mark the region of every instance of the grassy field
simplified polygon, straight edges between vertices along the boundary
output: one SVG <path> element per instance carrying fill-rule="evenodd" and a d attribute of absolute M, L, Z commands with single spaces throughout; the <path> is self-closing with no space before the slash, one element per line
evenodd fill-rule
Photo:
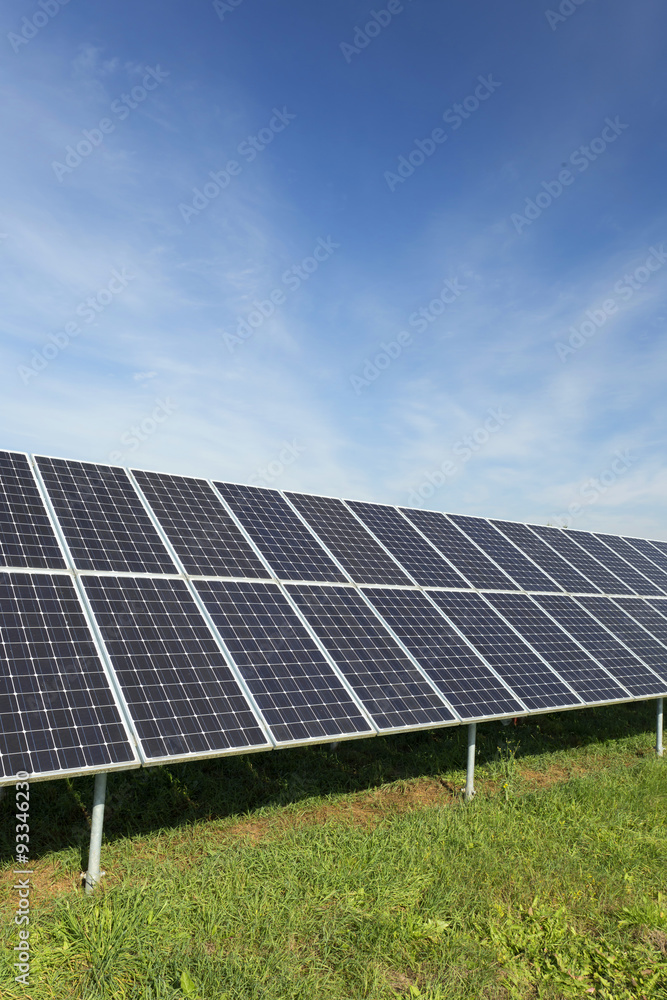
<path fill-rule="evenodd" d="M 11 965 L 17 941 L 11 853 L 14 829 L 12 793 L 0 805 L 0 848 L 2 859 L 0 996 L 4 999 L 127 998 L 146 1000 L 308 1000 L 598 997 L 613 1000 L 667 997 L 667 762 L 653 753 L 655 705 L 647 703 L 533 718 L 507 728 L 495 723 L 478 727 L 477 797 L 470 805 L 462 802 L 466 732 L 463 728 L 344 743 L 334 753 L 323 747 L 254 755 L 109 776 L 102 865 L 108 873 L 94 898 L 81 894 L 79 874 L 86 866 L 92 778 L 35 784 L 31 788 L 32 907 L 34 947 L 29 988 L 14 983 Z"/>

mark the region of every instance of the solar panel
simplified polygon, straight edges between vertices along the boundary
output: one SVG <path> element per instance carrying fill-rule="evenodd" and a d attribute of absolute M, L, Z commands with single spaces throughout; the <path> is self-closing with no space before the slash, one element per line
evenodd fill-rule
<path fill-rule="evenodd" d="M 629 615 L 651 633 L 662 645 L 667 646 L 667 607 L 664 614 L 651 602 L 641 599 L 616 598 L 615 602 Z"/>
<path fill-rule="evenodd" d="M 270 746 L 220 649 L 184 581 L 179 579 L 85 576 L 83 582 L 104 642 L 134 723 L 145 757 L 149 763 L 270 748 Z"/>
<path fill-rule="evenodd" d="M 654 584 L 626 562 L 592 533 L 577 530 L 569 532 L 569 537 L 590 554 L 600 561 L 635 592 L 642 595 L 662 594 L 661 589 Z"/>
<path fill-rule="evenodd" d="M 577 570 L 535 533 L 531 529 L 530 525 L 498 520 L 491 520 L 492 524 L 520 548 L 567 591 L 575 593 L 599 593 L 599 588 L 588 580 Z"/>
<path fill-rule="evenodd" d="M 667 572 L 667 551 L 663 552 L 652 541 L 645 539 L 630 537 L 625 537 L 625 541 L 631 545 L 664 571 Z"/>
<path fill-rule="evenodd" d="M 278 743 L 370 735 L 373 731 L 328 661 L 277 584 L 248 582 L 197 581 L 195 585 L 232 657 Z"/>
<path fill-rule="evenodd" d="M 130 481 L 125 470 L 117 467 L 40 457 L 36 460 L 76 567 L 83 570 L 176 573 L 176 568 Z"/>
<path fill-rule="evenodd" d="M 347 501 L 347 505 L 355 512 L 418 583 L 425 586 L 437 586 L 450 588 L 469 589 L 469 584 L 463 578 L 394 507 L 364 502 Z"/>
<path fill-rule="evenodd" d="M 603 542 L 651 581 L 665 593 L 667 593 L 667 573 L 663 571 L 653 562 L 622 537 L 597 532 L 594 536 Z"/>
<path fill-rule="evenodd" d="M 488 599 L 563 678 L 588 705 L 616 700 L 628 700 L 628 694 L 554 621 L 527 595 L 509 595 L 489 594 Z M 572 598 L 562 596 L 563 605 L 574 604 Z"/>
<path fill-rule="evenodd" d="M 216 482 L 215 486 L 230 506 L 271 566 L 279 579 L 313 581 L 347 582 L 347 577 L 337 566 L 277 490 Z"/>
<path fill-rule="evenodd" d="M 33 776 L 60 776 L 79 773 L 95 768 L 131 766 L 138 762 L 131 745 L 72 581 L 68 575 L 1 573 L 0 581 L 0 775 L 5 778 L 24 770 Z"/>
<path fill-rule="evenodd" d="M 270 575 L 207 481 L 194 478 L 133 470 L 133 474 L 185 569 L 190 575 L 202 575 L 268 579 Z"/>
<path fill-rule="evenodd" d="M 487 589 L 516 590 L 518 586 L 498 567 L 455 525 L 439 512 L 406 508 L 401 508 L 403 513 L 438 549 L 446 558 L 450 560 L 467 580 L 476 588 Z"/>
<path fill-rule="evenodd" d="M 569 530 L 548 526 L 530 524 L 530 528 L 556 550 L 590 580 L 598 586 L 603 593 L 620 595 L 633 593 L 632 589 L 621 581 L 595 558 L 579 546 L 573 541 Z"/>
<path fill-rule="evenodd" d="M 552 595 L 541 595 L 534 598 L 548 613 L 602 665 L 635 697 L 649 697 L 657 694 L 664 689 L 664 684 L 622 644 L 571 597 Z M 599 598 L 601 605 L 613 603 L 609 598 Z M 611 697 L 620 697 L 612 694 Z"/>
<path fill-rule="evenodd" d="M 648 540 L 650 545 L 654 548 L 658 550 L 663 556 L 667 556 L 667 542 L 652 539 Z"/>
<path fill-rule="evenodd" d="M 363 527 L 341 500 L 290 492 L 285 494 L 356 583 L 366 583 L 410 585 L 412 581 L 404 574 L 396 563 Z"/>
<path fill-rule="evenodd" d="M 446 698 L 464 720 L 523 714 L 525 709 L 509 690 L 461 637 L 423 592 L 414 590 L 382 589 L 373 588 L 365 592 L 366 596 Z"/>
<path fill-rule="evenodd" d="M 333 658 L 378 728 L 382 731 L 443 725 L 457 720 L 367 605 L 356 589 L 338 586 L 320 587 L 303 584 L 289 584 L 287 588 L 320 640 Z"/>
<path fill-rule="evenodd" d="M 0 565 L 21 568 L 35 568 L 58 569 L 66 565 L 45 507 L 27 458 L 24 454 L 5 451 L 0 451 Z"/>
<path fill-rule="evenodd" d="M 658 683 L 659 693 L 664 692 L 667 679 L 667 645 L 655 640 L 653 636 L 642 627 L 614 600 L 604 597 L 595 598 L 583 597 L 578 599 L 585 609 L 607 627 L 662 678 L 662 684 Z"/>
<path fill-rule="evenodd" d="M 481 595 L 439 591 L 432 591 L 429 596 L 446 614 L 449 619 L 465 636 L 531 711 L 547 711 L 570 707 L 581 707 L 581 702 L 575 694 L 501 617 L 495 611 Z"/>
<path fill-rule="evenodd" d="M 647 603 L 656 610 L 663 616 L 667 616 L 667 602 L 660 600 L 655 599 L 649 600 L 647 598 Z"/>
<path fill-rule="evenodd" d="M 552 591 L 562 591 L 560 585 L 548 577 L 532 562 L 510 542 L 491 524 L 482 518 L 454 514 L 447 516 L 471 538 L 525 590 Z"/>

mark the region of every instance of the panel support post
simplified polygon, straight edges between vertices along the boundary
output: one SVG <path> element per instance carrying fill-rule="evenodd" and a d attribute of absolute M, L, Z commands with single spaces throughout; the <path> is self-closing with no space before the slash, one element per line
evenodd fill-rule
<path fill-rule="evenodd" d="M 92 817 L 92 821 L 88 868 L 85 878 L 85 890 L 87 894 L 92 893 L 101 876 L 100 865 L 102 836 L 107 778 L 107 772 L 97 773 L 95 779 Z"/>
<path fill-rule="evenodd" d="M 471 801 L 475 794 L 474 781 L 475 753 L 476 745 L 476 723 L 470 723 L 468 726 L 468 738 L 467 767 L 465 791 L 465 801 Z"/>
<path fill-rule="evenodd" d="M 657 701 L 657 715 L 656 738 L 656 750 L 657 756 L 662 757 L 663 753 L 663 698 L 659 698 Z"/>

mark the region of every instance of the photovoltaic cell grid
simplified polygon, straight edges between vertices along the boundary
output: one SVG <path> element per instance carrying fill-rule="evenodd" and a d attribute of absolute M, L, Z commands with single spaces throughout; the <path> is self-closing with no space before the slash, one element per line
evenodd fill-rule
<path fill-rule="evenodd" d="M 551 595 L 541 595 L 534 598 L 545 610 L 601 664 L 635 697 L 647 697 L 656 696 L 665 689 L 663 683 L 631 652 L 618 642 L 617 638 L 596 621 L 571 597 Z"/>
<path fill-rule="evenodd" d="M 198 581 L 196 586 L 217 628 L 276 740 L 282 743 L 369 734 L 372 730 L 339 678 L 278 585 L 242 582 Z"/>
<path fill-rule="evenodd" d="M 650 601 L 622 598 L 616 598 L 615 602 L 619 607 L 651 633 L 661 644 L 667 646 L 667 601 L 664 614 L 659 611 L 660 604 L 656 607 Z"/>
<path fill-rule="evenodd" d="M 657 586 L 665 593 L 667 593 L 667 573 L 663 571 L 653 562 L 635 548 L 622 537 L 599 533 L 595 533 L 595 537 L 600 540 L 629 563 Z"/>
<path fill-rule="evenodd" d="M 65 567 L 65 562 L 27 458 L 24 454 L 2 451 L 0 455 L 0 564 L 7 567 L 57 569 Z"/>
<path fill-rule="evenodd" d="M 130 765 L 136 761 L 109 684 L 71 579 L 64 575 L 2 573 L 0 578 L 0 774 L 5 777 L 24 771 L 33 774 L 60 774 L 99 767 Z"/>
<path fill-rule="evenodd" d="M 400 508 L 408 518 L 457 568 L 473 587 L 485 589 L 517 590 L 517 584 L 512 580 L 498 567 L 461 531 L 441 513 L 425 510 Z"/>
<path fill-rule="evenodd" d="M 481 595 L 434 591 L 429 595 L 486 660 L 521 699 L 530 711 L 546 711 L 569 707 L 581 707 L 581 701 L 535 652 L 526 643 L 494 610 Z"/>
<path fill-rule="evenodd" d="M 530 525 L 498 520 L 491 520 L 492 524 L 518 546 L 527 555 L 532 559 L 567 591 L 575 593 L 599 593 L 599 588 L 588 580 L 542 539 L 532 531 Z"/>
<path fill-rule="evenodd" d="M 562 591 L 560 585 L 548 577 L 492 525 L 482 518 L 453 514 L 448 517 L 481 547 L 522 589 L 544 591 Z"/>
<path fill-rule="evenodd" d="M 269 573 L 207 482 L 192 478 L 133 470 L 133 474 L 160 524 L 188 574 L 250 578 L 269 578 Z"/>
<path fill-rule="evenodd" d="M 363 502 L 347 501 L 348 506 L 356 513 L 420 585 L 464 589 L 469 589 L 469 585 L 458 572 L 443 559 L 439 554 L 396 509 L 388 506 Z"/>
<path fill-rule="evenodd" d="M 632 545 L 632 547 L 640 552 L 664 571 L 667 572 L 667 549 L 664 553 L 658 546 L 658 543 L 643 539 L 638 538 L 626 537 L 625 541 Z"/>
<path fill-rule="evenodd" d="M 584 575 L 599 587 L 603 593 L 620 595 L 633 593 L 632 588 L 626 585 L 596 559 L 572 540 L 571 533 L 563 529 L 550 526 L 531 525 L 531 530 L 535 532 L 572 564 Z"/>
<path fill-rule="evenodd" d="M 606 568 L 610 570 L 637 594 L 646 595 L 662 595 L 663 591 L 625 561 L 592 533 L 581 531 L 571 531 L 569 536 L 578 545 L 601 562 Z"/>
<path fill-rule="evenodd" d="M 667 542 L 656 540 L 650 540 L 649 544 L 655 548 L 665 557 L 667 557 Z M 659 564 L 662 565 L 662 563 Z"/>
<path fill-rule="evenodd" d="M 149 760 L 267 748 L 269 744 L 233 674 L 184 581 L 164 578 L 87 577 L 82 578 L 98 625 L 137 731 L 145 757 Z"/>
<path fill-rule="evenodd" d="M 241 522 L 280 580 L 347 582 L 347 579 L 277 490 L 215 482 L 215 485 Z"/>
<path fill-rule="evenodd" d="M 438 611 L 423 592 L 412 590 L 404 591 L 396 589 L 374 589 L 366 591 L 366 596 L 461 717 L 466 720 L 522 714 L 525 710 L 521 704 Z"/>
<path fill-rule="evenodd" d="M 489 594 L 488 599 L 515 628 L 519 629 L 523 637 L 537 651 L 586 703 L 591 704 L 627 699 L 627 693 L 580 646 L 527 595 L 507 595 Z M 562 608 L 568 608 L 568 604 L 574 604 L 572 598 L 563 596 Z M 554 601 L 553 605 L 545 602 L 544 608 L 559 607 L 558 603 Z"/>
<path fill-rule="evenodd" d="M 379 729 L 383 730 L 435 726 L 456 722 L 454 716 L 366 604 L 358 591 L 351 588 L 288 584 L 287 588 L 318 637 L 332 657 Z"/>
<path fill-rule="evenodd" d="M 582 597 L 577 599 L 586 610 L 608 628 L 638 656 L 658 674 L 661 680 L 658 684 L 657 694 L 666 693 L 667 681 L 667 645 L 655 640 L 652 634 L 636 623 L 634 619 L 620 607 L 618 602 L 606 597 L 593 598 Z M 615 667 L 609 666 L 613 673 Z"/>
<path fill-rule="evenodd" d="M 364 583 L 410 585 L 412 581 L 402 572 L 400 568 L 364 528 L 341 500 L 295 493 L 286 493 L 286 495 L 356 583 Z"/>
<path fill-rule="evenodd" d="M 139 498 L 125 470 L 117 467 L 39 457 L 37 462 L 59 522 L 77 568 L 83 570 L 165 573 L 176 573 L 176 568 Z"/>

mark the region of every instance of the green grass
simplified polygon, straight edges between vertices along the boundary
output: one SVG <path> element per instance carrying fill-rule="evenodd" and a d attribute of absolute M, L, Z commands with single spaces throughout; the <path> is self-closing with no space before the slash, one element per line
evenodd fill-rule
<path fill-rule="evenodd" d="M 0 804 L 0 830 L 6 871 L 2 899 L 0 996 L 38 999 L 103 998 L 238 1000 L 384 1000 L 390 998 L 523 998 L 596 997 L 612 1000 L 667 999 L 667 762 L 652 754 L 654 705 L 643 704 L 533 718 L 511 727 L 489 724 L 478 728 L 478 797 L 468 806 L 461 801 L 466 730 L 443 730 L 342 744 L 336 753 L 317 747 L 110 776 L 103 856 L 104 889 L 91 899 L 81 895 L 72 876 L 85 867 L 92 780 L 82 779 L 32 785 L 31 844 L 35 852 L 36 936 L 30 988 L 13 985 L 10 963 L 16 935 L 11 921 L 11 802 Z"/>

